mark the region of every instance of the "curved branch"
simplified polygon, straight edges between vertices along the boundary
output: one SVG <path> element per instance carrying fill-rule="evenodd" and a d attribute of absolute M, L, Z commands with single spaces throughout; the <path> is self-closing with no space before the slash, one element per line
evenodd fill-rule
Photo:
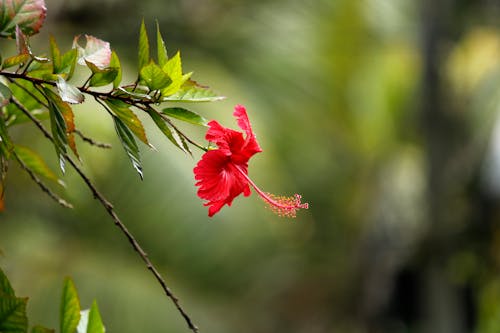
<path fill-rule="evenodd" d="M 200 331 L 199 330 L 190 317 L 180 304 L 179 300 L 173 293 L 166 283 L 162 276 L 149 258 L 147 254 L 132 234 L 120 219 L 116 213 L 112 204 L 98 191 L 96 187 L 74 160 L 67 153 L 62 153 L 62 155 L 83 180 L 92 193 L 95 199 L 97 199 L 106 210 L 115 224 L 126 237 L 133 248 L 145 263 L 147 268 L 153 275 L 162 288 L 167 297 L 173 302 L 178 311 L 185 320 L 190 330 L 196 333 Z M 34 117 L 24 105 L 22 105 L 13 95 L 11 101 L 37 126 L 44 135 L 47 138 L 52 141 L 54 140 L 52 136 L 39 120 Z"/>

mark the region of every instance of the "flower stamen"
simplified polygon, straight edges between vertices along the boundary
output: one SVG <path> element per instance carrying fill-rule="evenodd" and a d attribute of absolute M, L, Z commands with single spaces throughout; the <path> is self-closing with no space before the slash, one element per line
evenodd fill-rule
<path fill-rule="evenodd" d="M 236 166 L 236 168 L 246 179 L 259 195 L 268 205 L 270 209 L 278 215 L 282 217 L 296 217 L 296 213 L 298 209 L 308 209 L 309 206 L 308 203 L 302 203 L 301 200 L 302 196 L 298 194 L 293 194 L 295 195 L 290 197 L 282 196 L 276 196 L 276 195 L 264 192 L 256 185 L 240 167 Z"/>

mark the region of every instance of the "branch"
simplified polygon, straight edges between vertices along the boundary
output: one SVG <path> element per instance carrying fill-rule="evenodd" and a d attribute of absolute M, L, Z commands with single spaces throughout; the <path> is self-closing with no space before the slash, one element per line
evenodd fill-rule
<path fill-rule="evenodd" d="M 108 149 L 112 148 L 112 145 L 107 143 L 98 142 L 89 137 L 85 136 L 80 130 L 76 129 L 73 132 L 80 136 L 81 139 L 91 145 L 101 148 Z"/>
<path fill-rule="evenodd" d="M 126 237 L 133 248 L 145 263 L 147 268 L 153 275 L 162 288 L 167 297 L 173 302 L 178 311 L 185 320 L 190 330 L 196 333 L 200 331 L 180 304 L 179 299 L 174 295 L 157 269 L 151 261 L 146 253 L 135 238 L 117 215 L 112 204 L 100 193 L 87 176 L 73 159 L 66 153 L 61 154 L 79 175 L 83 180 L 92 193 L 95 199 L 97 199 L 106 210 L 111 217 L 116 226 L 119 228 Z M 54 140 L 52 136 L 39 120 L 34 117 L 24 105 L 22 105 L 13 95 L 11 101 L 37 126 L 44 135 L 47 138 L 52 141 Z"/>
<path fill-rule="evenodd" d="M 13 149 L 12 153 L 15 158 L 22 168 L 23 169 L 29 174 L 32 179 L 42 190 L 44 192 L 48 195 L 54 200 L 62 206 L 66 208 L 73 208 L 72 204 L 68 203 L 68 202 L 61 198 L 47 187 L 36 175 L 22 160 Z"/>

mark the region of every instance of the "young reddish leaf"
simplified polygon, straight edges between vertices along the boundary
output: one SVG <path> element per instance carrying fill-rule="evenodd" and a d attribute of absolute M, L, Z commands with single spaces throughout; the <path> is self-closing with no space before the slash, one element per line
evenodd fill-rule
<path fill-rule="evenodd" d="M 17 24 L 15 30 L 16 46 L 18 54 L 31 54 L 29 47 L 27 38 L 18 25 Z"/>
<path fill-rule="evenodd" d="M 133 135 L 129 129 L 124 123 L 121 119 L 116 116 L 113 116 L 116 131 L 119 138 L 122 144 L 122 145 L 134 167 L 138 173 L 141 179 L 143 179 L 143 175 L 142 166 L 139 153 L 139 149 Z"/>
<path fill-rule="evenodd" d="M 79 54 L 78 61 L 79 65 L 87 65 L 87 63 L 91 63 L 101 69 L 108 68 L 110 63 L 111 57 L 111 51 L 109 43 L 89 35 L 85 35 L 86 39 L 86 45 L 84 49 L 77 43 L 80 37 L 79 35 L 74 38 L 73 43 L 73 48 L 77 49 Z"/>
<path fill-rule="evenodd" d="M 46 14 L 45 0 L 5 0 L 0 3 L 0 23 L 0 36 L 5 37 L 15 37 L 15 29 L 16 25 L 19 26 L 23 33 L 29 36 L 37 33 L 43 24 Z"/>
<path fill-rule="evenodd" d="M 122 78 L 122 70 L 121 66 L 120 61 L 116 53 L 117 52 L 112 51 L 111 59 L 110 64 L 110 68 L 114 68 L 118 71 L 117 72 L 115 79 L 113 81 L 113 86 L 115 89 L 118 88 L 121 82 Z"/>
<path fill-rule="evenodd" d="M 60 311 L 60 333 L 74 333 L 80 319 L 80 304 L 77 292 L 73 282 L 70 278 L 66 278 L 64 282 L 61 304 Z"/>
<path fill-rule="evenodd" d="M 61 97 L 62 101 L 72 104 L 79 104 L 83 102 L 84 100 L 84 95 L 74 86 L 69 83 L 61 77 L 59 77 L 57 82 L 56 83 L 60 97 Z"/>
<path fill-rule="evenodd" d="M 186 109 L 182 108 L 175 107 L 173 108 L 166 108 L 162 110 L 162 113 L 169 116 L 176 118 L 183 121 L 202 126 L 207 126 L 207 120 L 201 116 L 196 113 Z"/>
<path fill-rule="evenodd" d="M 149 145 L 148 139 L 147 139 L 144 127 L 138 117 L 129 109 L 129 105 L 119 100 L 115 99 L 107 99 L 105 101 L 107 105 L 115 115 L 117 117 L 133 132 L 135 136 L 145 143 L 147 145 Z"/>
<path fill-rule="evenodd" d="M 200 85 L 196 82 L 192 80 L 187 80 L 183 85 L 175 94 L 168 96 L 163 97 L 161 101 L 176 102 L 208 102 L 217 101 L 225 99 L 225 97 L 218 95 L 208 88 L 208 87 Z"/>
<path fill-rule="evenodd" d="M 139 67 L 139 71 L 150 62 L 150 50 L 149 41 L 146 29 L 144 22 L 142 19 L 141 23 L 139 37 L 139 48 L 138 53 Z"/>
<path fill-rule="evenodd" d="M 27 166 L 35 173 L 50 180 L 60 184 L 60 186 L 64 184 L 48 166 L 40 155 L 32 150 L 26 147 L 15 145 L 14 148 L 15 152 L 21 161 Z"/>
<path fill-rule="evenodd" d="M 158 63 L 160 67 L 161 67 L 165 66 L 168 60 L 168 56 L 167 51 L 164 40 L 163 39 L 161 35 L 160 29 L 158 21 L 156 21 L 156 25 L 157 31 L 156 30 L 157 36 L 157 53 Z"/>
<path fill-rule="evenodd" d="M 144 66 L 140 71 L 140 79 L 143 80 L 147 87 L 151 90 L 159 90 L 164 88 L 168 86 L 172 82 L 169 77 L 158 65 L 151 61 L 148 65 Z"/>

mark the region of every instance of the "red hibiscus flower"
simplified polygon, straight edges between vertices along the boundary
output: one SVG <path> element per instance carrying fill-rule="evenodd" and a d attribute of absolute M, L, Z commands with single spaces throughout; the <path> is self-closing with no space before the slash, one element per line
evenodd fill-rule
<path fill-rule="evenodd" d="M 206 151 L 194 169 L 196 184 L 199 188 L 197 193 L 200 198 L 208 201 L 204 205 L 209 207 L 208 216 L 213 216 L 226 204 L 230 206 L 234 198 L 243 193 L 245 197 L 251 194 L 250 185 L 269 206 L 272 210 L 282 216 L 295 217 L 297 210 L 301 208 L 308 209 L 308 203 L 301 203 L 301 196 L 296 194 L 292 197 L 281 197 L 266 193 L 259 189 L 248 176 L 248 161 L 255 154 L 262 151 L 252 130 L 245 108 L 241 105 L 237 105 L 233 114 L 236 118 L 239 127 L 245 132 L 245 136 L 240 132 L 222 126 L 216 121 L 210 121 L 206 136 L 207 140 L 216 144 L 218 148 Z"/>

